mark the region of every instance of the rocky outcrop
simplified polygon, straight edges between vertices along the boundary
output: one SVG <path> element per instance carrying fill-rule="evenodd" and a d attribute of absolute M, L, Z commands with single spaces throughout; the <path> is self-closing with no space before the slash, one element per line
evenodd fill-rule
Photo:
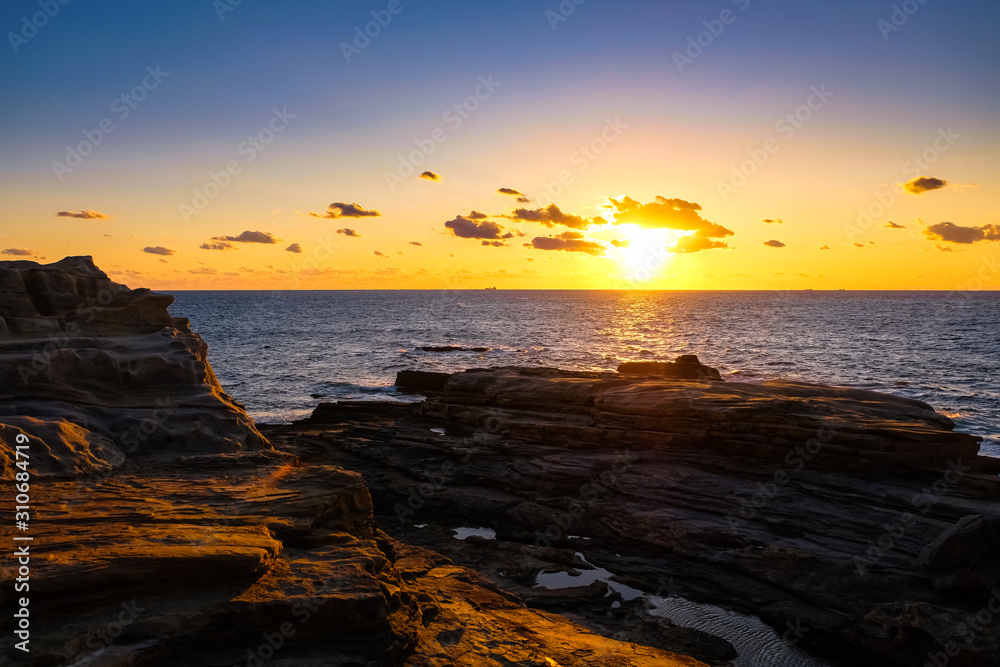
<path fill-rule="evenodd" d="M 221 390 L 207 361 L 206 346 L 184 321 L 168 316 L 170 298 L 114 284 L 86 258 L 71 258 L 45 267 L 29 262 L 0 263 L 0 314 L 7 330 L 0 340 L 2 451 L 6 455 L 4 509 L 11 521 L 13 475 L 21 475 L 23 523 L 0 564 L 0 663 L 7 665 L 94 667 L 261 667 L 376 667 L 456 665 L 610 665 L 616 667 L 705 667 L 702 662 L 656 648 L 596 634 L 561 616 L 537 611 L 469 569 L 427 549 L 398 542 L 379 529 L 364 477 L 325 461 L 276 450 L 258 432 L 241 407 Z"/>
<path fill-rule="evenodd" d="M 826 653 L 839 665 L 922 665 L 944 655 L 950 665 L 985 667 L 1000 662 L 996 554 L 1000 552 L 1000 468 L 996 459 L 978 456 L 979 439 L 953 431 L 953 422 L 919 401 L 862 390 L 779 381 L 755 384 L 535 369 L 504 368 L 457 373 L 440 394 L 412 409 L 396 405 L 378 419 L 372 409 L 349 404 L 320 406 L 316 418 L 295 427 L 268 427 L 272 438 L 365 475 L 382 528 L 411 542 L 421 540 L 540 606 L 559 607 L 534 584 L 541 572 L 585 573 L 574 553 L 611 572 L 618 582 L 651 593 L 676 595 L 760 616 L 791 642 Z M 592 628 L 618 629 L 611 606 L 622 598 L 611 595 L 604 614 L 595 613 L 592 594 L 576 591 L 586 601 L 576 619 Z M 450 527 L 488 526 L 497 537 L 459 542 L 446 539 Z"/>
<path fill-rule="evenodd" d="M 681 355 L 673 362 L 627 362 L 620 364 L 617 368 L 618 372 L 625 375 L 654 375 L 678 379 L 711 380 L 722 381 L 718 370 L 701 363 L 696 355 Z"/>
<path fill-rule="evenodd" d="M 174 297 L 117 284 L 95 266 L 90 257 L 71 257 L 46 266 L 27 261 L 0 262 L 0 433 L 0 458 L 4 480 L 13 475 L 13 445 L 19 436 L 27 439 L 33 454 L 33 475 L 69 476 L 106 473 L 122 464 L 126 455 L 252 451 L 269 447 L 243 408 L 223 391 L 207 361 L 207 347 L 200 337 L 190 331 L 187 320 L 172 317 L 166 309 Z"/>

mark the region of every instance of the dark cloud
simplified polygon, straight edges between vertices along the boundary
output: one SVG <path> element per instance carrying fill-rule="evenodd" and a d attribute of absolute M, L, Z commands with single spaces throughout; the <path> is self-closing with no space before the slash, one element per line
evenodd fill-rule
<path fill-rule="evenodd" d="M 473 210 L 465 217 L 471 220 L 484 220 L 490 217 L 485 214 L 475 210 Z"/>
<path fill-rule="evenodd" d="M 905 184 L 904 187 L 907 191 L 913 194 L 921 194 L 925 192 L 945 188 L 949 182 L 939 178 L 929 177 L 918 177 Z"/>
<path fill-rule="evenodd" d="M 158 255 L 167 256 L 175 254 L 174 250 L 166 248 L 162 246 L 147 246 L 142 249 L 142 252 L 150 254 Z"/>
<path fill-rule="evenodd" d="M 906 228 L 905 226 L 897 224 L 897 223 L 890 221 L 885 225 L 883 225 L 887 228 L 894 229 L 902 229 Z"/>
<path fill-rule="evenodd" d="M 389 256 L 379 251 L 376 250 L 373 252 L 374 256 L 385 258 L 388 258 Z"/>
<path fill-rule="evenodd" d="M 211 241 L 245 243 L 275 244 L 280 240 L 272 234 L 268 232 L 254 231 L 247 230 L 236 236 L 222 236 L 212 237 Z"/>
<path fill-rule="evenodd" d="M 971 244 L 981 241 L 1000 241 L 1000 226 L 989 224 L 978 227 L 970 227 L 962 226 L 949 222 L 942 222 L 927 227 L 923 233 L 932 240 L 961 244 Z"/>
<path fill-rule="evenodd" d="M 476 222 L 482 218 L 476 216 L 477 212 L 473 211 L 469 216 L 459 216 L 445 223 L 445 227 L 452 230 L 454 235 L 461 238 L 474 239 L 499 240 L 513 238 L 514 234 L 505 230 L 501 225 L 491 221 Z M 485 218 L 484 214 L 477 214 Z"/>
<path fill-rule="evenodd" d="M 769 240 L 762 243 L 766 246 L 774 248 L 780 248 L 787 247 L 785 243 L 775 240 Z"/>
<path fill-rule="evenodd" d="M 686 254 L 713 249 L 730 248 L 725 242 L 711 239 L 704 236 L 694 235 L 687 235 L 679 238 L 674 246 L 667 249 L 669 252 L 677 254 Z"/>
<path fill-rule="evenodd" d="M 531 247 L 542 250 L 581 252 L 595 256 L 604 256 L 606 249 L 602 244 L 591 241 L 585 239 L 583 233 L 568 231 L 553 237 L 537 237 L 532 240 Z"/>
<path fill-rule="evenodd" d="M 435 173 L 431 171 L 425 171 L 420 174 L 419 178 L 432 181 L 438 181 L 441 179 L 440 175 Z"/>
<path fill-rule="evenodd" d="M 485 240 L 480 243 L 484 246 L 497 247 L 508 247 L 508 245 L 502 241 L 497 240 L 493 241 Z"/>
<path fill-rule="evenodd" d="M 236 249 L 232 243 L 219 241 L 213 242 L 207 242 L 200 245 L 200 249 L 211 250 L 217 250 L 222 251 Z"/>
<path fill-rule="evenodd" d="M 611 244 L 615 247 L 622 248 L 627 248 L 631 245 L 629 240 L 620 240 L 614 239 L 616 240 L 611 240 Z"/>
<path fill-rule="evenodd" d="M 779 219 L 763 219 L 763 222 L 769 224 L 783 224 L 783 220 Z"/>
<path fill-rule="evenodd" d="M 532 200 L 519 191 L 514 189 L 510 188 L 503 187 L 498 189 L 498 193 L 511 196 L 515 196 L 518 203 L 530 203 Z"/>
<path fill-rule="evenodd" d="M 377 217 L 381 216 L 381 212 L 374 210 L 368 210 L 355 203 L 350 204 L 340 202 L 336 202 L 331 204 L 326 212 L 322 214 L 309 212 L 309 215 L 317 218 L 336 219 L 343 217 L 355 218 L 372 217 Z"/>
<path fill-rule="evenodd" d="M 829 246 L 825 245 L 818 248 L 821 250 L 830 250 L 831 248 Z"/>
<path fill-rule="evenodd" d="M 6 255 L 17 256 L 31 256 L 36 254 L 35 251 L 29 249 L 15 248 L 9 248 L 3 250 L 0 254 Z"/>
<path fill-rule="evenodd" d="M 697 212 L 703 210 L 699 204 L 680 199 L 669 199 L 658 195 L 655 202 L 644 204 L 626 196 L 622 200 L 609 199 L 616 214 L 616 224 L 635 224 L 648 229 L 661 228 L 692 232 L 697 236 L 720 238 L 734 235 L 733 231 L 705 219 Z"/>
<path fill-rule="evenodd" d="M 416 241 L 411 241 L 409 244 L 414 246 L 421 247 L 424 245 L 420 242 Z"/>
<path fill-rule="evenodd" d="M 357 231 L 351 228 L 344 228 L 336 230 L 336 234 L 341 234 L 350 237 L 355 237 L 360 238 L 361 236 Z"/>
<path fill-rule="evenodd" d="M 864 248 L 865 246 L 864 244 L 855 242 L 853 245 L 858 248 Z"/>
<path fill-rule="evenodd" d="M 299 254 L 303 252 L 300 243 L 293 243 L 288 246 L 285 250 L 292 253 Z"/>
<path fill-rule="evenodd" d="M 545 208 L 533 209 L 518 208 L 511 214 L 504 217 L 520 221 L 540 223 L 548 227 L 560 225 L 577 229 L 582 229 L 594 224 L 603 224 L 607 221 L 600 217 L 588 218 L 565 213 L 554 203 Z"/>
<path fill-rule="evenodd" d="M 68 217 L 82 219 L 87 219 L 106 220 L 111 219 L 112 216 L 102 213 L 96 211 L 92 209 L 90 210 L 81 210 L 80 212 L 60 211 L 56 213 L 56 216 L 61 217 Z"/>

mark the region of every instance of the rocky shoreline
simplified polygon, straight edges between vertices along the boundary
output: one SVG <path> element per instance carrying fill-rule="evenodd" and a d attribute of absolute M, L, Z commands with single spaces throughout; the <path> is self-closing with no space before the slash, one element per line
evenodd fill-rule
<path fill-rule="evenodd" d="M 789 382 L 725 383 L 691 355 L 668 364 L 626 364 L 615 374 L 531 368 L 472 369 L 456 374 L 401 373 L 398 387 L 427 397 L 422 403 L 330 402 L 296 425 L 256 425 L 215 380 L 203 340 L 165 310 L 173 298 L 115 284 L 85 256 L 50 264 L 0 261 L 0 429 L 4 512 L 13 507 L 19 441 L 28 441 L 31 480 L 30 654 L 15 647 L 18 563 L 8 557 L 0 570 L 1 653 L 8 664 L 88 666 L 361 665 L 732 665 L 742 659 L 729 641 L 649 613 L 650 600 L 673 597 L 752 615 L 768 623 L 790 651 L 806 649 L 833 665 L 944 665 L 975 667 L 1000 664 L 1000 462 L 978 454 L 979 442 L 922 402 L 866 391 Z"/>

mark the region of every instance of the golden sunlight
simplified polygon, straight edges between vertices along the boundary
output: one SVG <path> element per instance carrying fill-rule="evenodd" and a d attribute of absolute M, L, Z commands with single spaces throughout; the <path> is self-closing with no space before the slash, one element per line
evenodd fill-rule
<path fill-rule="evenodd" d="M 612 243 L 614 247 L 609 250 L 609 255 L 617 260 L 623 272 L 623 277 L 643 281 L 657 276 L 671 261 L 673 256 L 667 249 L 674 246 L 684 232 L 670 229 L 645 229 L 636 224 L 624 224 L 613 226 L 614 239 Z"/>

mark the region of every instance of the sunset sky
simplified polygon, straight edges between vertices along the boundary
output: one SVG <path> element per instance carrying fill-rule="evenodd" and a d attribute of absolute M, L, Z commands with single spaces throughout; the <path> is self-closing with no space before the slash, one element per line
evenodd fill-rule
<path fill-rule="evenodd" d="M 693 2 L 572 0 L 441 3 L 401 0 L 342 2 L 233 0 L 157 3 L 5 2 L 2 8 L 0 139 L 0 259 L 57 260 L 66 255 L 89 255 L 118 281 L 161 289 L 551 288 L 592 289 L 998 289 L 1000 279 L 1000 4 L 985 1 L 831 2 L 728 0 Z"/>

